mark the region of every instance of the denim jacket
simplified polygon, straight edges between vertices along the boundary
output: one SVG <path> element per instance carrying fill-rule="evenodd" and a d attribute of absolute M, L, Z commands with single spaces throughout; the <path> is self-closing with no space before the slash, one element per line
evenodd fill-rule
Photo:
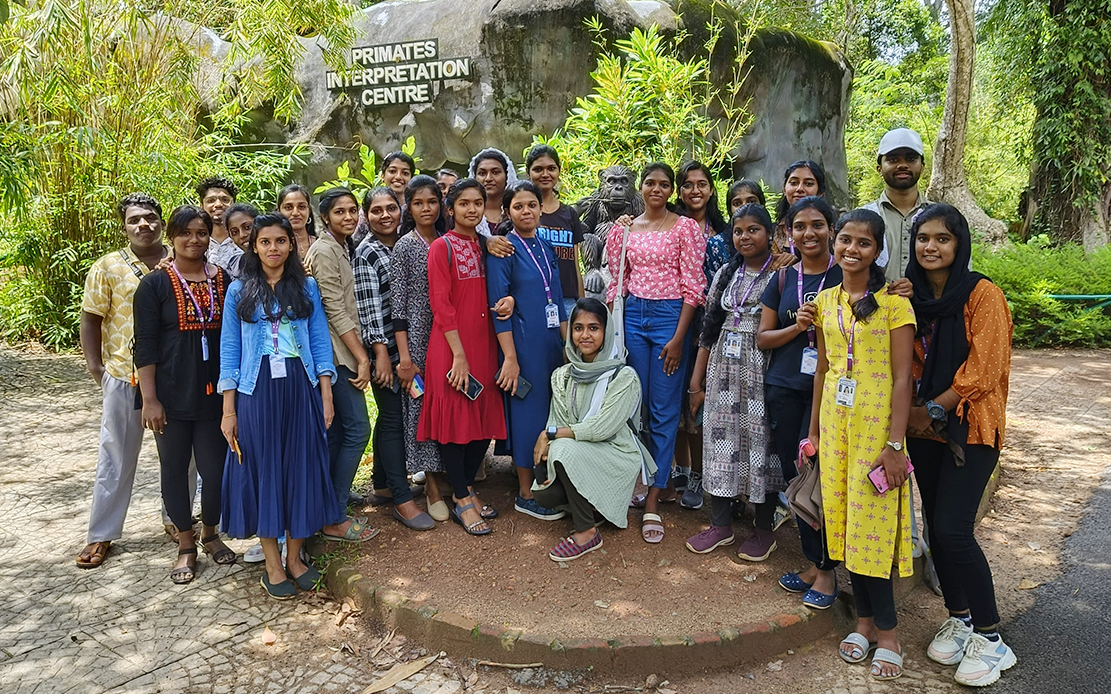
<path fill-rule="evenodd" d="M 233 389 L 245 394 L 253 393 L 264 354 L 265 345 L 271 338 L 269 322 L 264 319 L 261 307 L 255 311 L 255 323 L 242 322 L 238 316 L 237 307 L 243 287 L 241 279 L 230 284 L 225 300 L 220 347 L 221 370 L 217 389 L 220 393 Z M 327 375 L 335 380 L 336 374 L 327 320 L 316 281 L 308 277 L 305 289 L 314 309 L 309 317 L 291 319 L 298 350 L 313 388 L 318 386 L 320 376 Z"/>

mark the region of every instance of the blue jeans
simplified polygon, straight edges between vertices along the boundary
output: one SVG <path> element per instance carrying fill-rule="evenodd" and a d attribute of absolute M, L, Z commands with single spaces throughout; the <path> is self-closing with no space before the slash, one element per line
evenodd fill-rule
<path fill-rule="evenodd" d="M 675 335 L 683 305 L 682 300 L 648 300 L 630 296 L 626 302 L 624 323 L 628 362 L 635 370 L 641 382 L 642 398 L 647 414 L 644 424 L 650 438 L 648 447 L 658 468 L 651 486 L 662 489 L 667 486 L 670 476 L 683 397 L 688 382 L 685 377 L 690 348 L 685 339 L 680 363 L 676 371 L 669 377 L 664 370 L 664 360 L 658 357 L 664 347 Z"/>
<path fill-rule="evenodd" d="M 371 431 L 364 392 L 354 387 L 348 379 L 357 377 L 355 373 L 341 365 L 336 365 L 337 377 L 332 384 L 332 394 L 335 417 L 327 432 L 331 476 L 337 505 L 333 523 L 343 523 L 347 516 L 346 509 L 352 483 L 371 436 Z"/>

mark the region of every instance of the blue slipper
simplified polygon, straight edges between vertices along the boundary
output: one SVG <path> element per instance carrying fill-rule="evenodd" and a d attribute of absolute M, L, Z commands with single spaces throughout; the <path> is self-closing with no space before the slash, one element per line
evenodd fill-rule
<path fill-rule="evenodd" d="M 808 607 L 821 610 L 827 609 L 833 605 L 837 598 L 839 591 L 835 585 L 834 593 L 828 595 L 812 589 L 807 590 L 802 599 L 803 604 Z"/>
<path fill-rule="evenodd" d="M 784 589 L 792 593 L 805 593 L 811 589 L 812 584 L 806 582 L 801 579 L 798 573 L 792 572 L 783 575 L 779 580 L 779 585 Z"/>

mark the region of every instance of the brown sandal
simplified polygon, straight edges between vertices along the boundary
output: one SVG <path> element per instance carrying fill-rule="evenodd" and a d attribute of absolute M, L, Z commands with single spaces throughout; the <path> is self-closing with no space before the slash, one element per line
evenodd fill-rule
<path fill-rule="evenodd" d="M 178 553 L 179 559 L 181 556 L 192 555 L 192 561 L 187 562 L 186 566 L 173 568 L 169 575 L 172 582 L 179 585 L 184 585 L 192 582 L 195 578 L 196 560 L 197 550 L 195 546 L 194 548 L 180 549 Z"/>
<path fill-rule="evenodd" d="M 76 559 L 77 566 L 81 568 L 95 568 L 100 566 L 103 562 L 110 549 L 111 543 L 107 541 L 101 542 L 89 543 L 81 552 Z"/>

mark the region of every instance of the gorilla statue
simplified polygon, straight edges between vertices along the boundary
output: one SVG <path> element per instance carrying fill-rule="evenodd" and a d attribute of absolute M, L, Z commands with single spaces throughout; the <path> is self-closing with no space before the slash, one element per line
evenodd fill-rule
<path fill-rule="evenodd" d="M 644 202 L 636 188 L 636 174 L 631 168 L 620 165 L 613 165 L 601 170 L 598 175 L 599 185 L 595 192 L 575 203 L 573 207 L 582 221 L 586 231 L 598 235 L 604 241 L 610 227 L 615 220 L 625 214 L 635 217 L 643 213 L 645 206 Z"/>

